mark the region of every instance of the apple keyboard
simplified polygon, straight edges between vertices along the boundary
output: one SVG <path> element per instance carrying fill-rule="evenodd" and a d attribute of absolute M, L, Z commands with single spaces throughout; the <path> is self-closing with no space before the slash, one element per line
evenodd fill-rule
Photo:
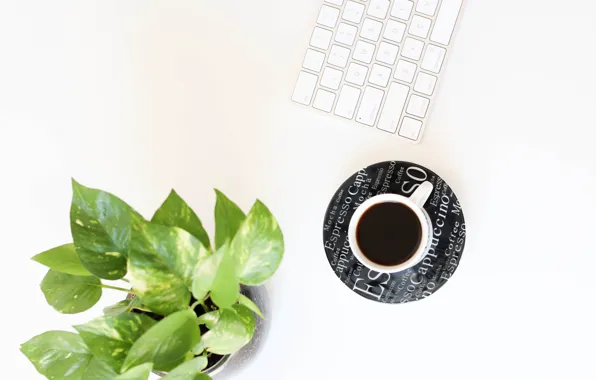
<path fill-rule="evenodd" d="M 345 119 L 352 120 L 364 126 L 375 128 L 383 133 L 390 133 L 413 142 L 420 142 L 440 76 L 444 70 L 446 57 L 464 0 L 325 0 L 319 13 L 292 97 L 293 101 Z"/>

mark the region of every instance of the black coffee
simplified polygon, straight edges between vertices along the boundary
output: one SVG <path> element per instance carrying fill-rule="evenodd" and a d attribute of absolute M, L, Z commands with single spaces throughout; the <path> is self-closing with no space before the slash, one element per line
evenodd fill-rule
<path fill-rule="evenodd" d="M 364 256 L 376 264 L 384 266 L 395 266 L 403 263 L 412 257 L 420 245 L 422 232 L 420 221 L 414 211 L 407 206 L 400 203 L 387 202 L 377 204 L 369 208 L 361 217 L 356 229 L 356 235 L 357 243 Z"/>

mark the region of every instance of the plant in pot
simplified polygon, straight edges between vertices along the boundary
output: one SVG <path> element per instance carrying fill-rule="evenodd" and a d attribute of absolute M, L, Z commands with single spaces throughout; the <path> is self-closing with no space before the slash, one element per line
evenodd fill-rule
<path fill-rule="evenodd" d="M 216 189 L 214 246 L 194 211 L 173 191 L 149 221 L 124 202 L 110 193 L 86 187 L 73 180 L 73 194 L 70 216 L 73 243 L 54 248 L 32 258 L 50 268 L 40 286 L 48 303 L 59 312 L 69 314 L 83 312 L 98 302 L 104 289 L 127 292 L 127 299 L 104 309 L 104 315 L 73 328 L 79 333 L 63 331 L 49 331 L 36 336 L 21 346 L 21 350 L 41 374 L 49 379 L 86 380 L 147 380 L 152 371 L 163 376 L 163 380 L 204 380 L 253 338 L 258 318 L 263 316 L 257 305 L 250 298 L 251 291 L 271 277 L 281 262 L 284 246 L 282 233 L 276 220 L 264 204 L 257 200 L 247 214 Z"/>

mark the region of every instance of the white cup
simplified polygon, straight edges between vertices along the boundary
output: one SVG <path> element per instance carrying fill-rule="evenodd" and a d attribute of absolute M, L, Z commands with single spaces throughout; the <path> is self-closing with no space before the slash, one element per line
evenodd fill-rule
<path fill-rule="evenodd" d="M 419 263 L 425 257 L 429 250 L 429 244 L 432 239 L 432 231 L 430 218 L 423 209 L 424 204 L 431 194 L 433 190 L 433 185 L 427 181 L 420 185 L 410 197 L 394 194 L 383 194 L 372 197 L 367 200 L 358 207 L 352 217 L 348 229 L 348 237 L 351 249 L 357 259 L 365 266 L 375 271 L 383 273 L 394 273 L 402 271 L 412 267 Z M 392 266 L 387 266 L 378 264 L 372 261 L 365 256 L 358 245 L 357 236 L 357 228 L 360 220 L 366 211 L 375 205 L 389 202 L 402 204 L 408 207 L 417 217 L 421 227 L 421 237 L 419 246 L 411 257 L 406 261 L 400 264 Z"/>

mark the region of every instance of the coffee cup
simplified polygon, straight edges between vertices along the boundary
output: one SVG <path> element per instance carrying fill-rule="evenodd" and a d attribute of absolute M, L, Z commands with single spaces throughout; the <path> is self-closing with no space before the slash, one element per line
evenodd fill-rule
<path fill-rule="evenodd" d="M 375 271 L 385 273 L 393 273 L 402 271 L 414 266 L 424 259 L 429 250 L 429 246 L 432 239 L 432 231 L 430 219 L 423 207 L 433 190 L 433 185 L 427 181 L 419 185 L 412 195 L 408 197 L 396 194 L 382 194 L 371 197 L 358 207 L 351 218 L 348 229 L 348 237 L 351 249 L 356 258 L 365 266 Z"/>

